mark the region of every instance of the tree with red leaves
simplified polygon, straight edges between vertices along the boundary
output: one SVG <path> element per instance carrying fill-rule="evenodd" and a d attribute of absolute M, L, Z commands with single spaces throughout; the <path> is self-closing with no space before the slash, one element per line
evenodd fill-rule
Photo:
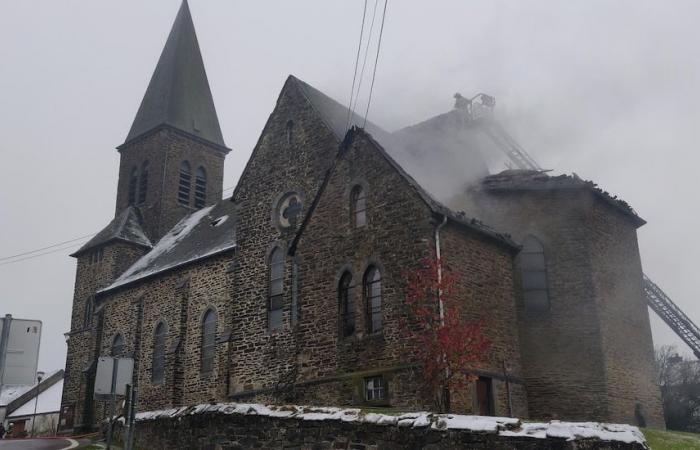
<path fill-rule="evenodd" d="M 450 393 L 457 389 L 462 389 L 477 378 L 468 368 L 484 360 L 491 344 L 483 334 L 481 322 L 467 322 L 461 318 L 458 302 L 465 300 L 454 297 L 455 276 L 443 266 L 441 261 L 433 257 L 421 259 L 419 268 L 404 275 L 407 287 L 405 302 L 409 310 L 408 320 L 405 324 L 404 328 L 416 344 L 414 348 L 414 356 L 422 365 L 425 390 L 434 397 L 435 406 L 439 411 L 450 412 Z"/>

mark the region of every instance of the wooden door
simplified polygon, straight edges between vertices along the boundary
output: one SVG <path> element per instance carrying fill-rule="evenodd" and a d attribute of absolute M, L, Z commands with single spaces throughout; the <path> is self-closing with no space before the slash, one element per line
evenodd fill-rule
<path fill-rule="evenodd" d="M 489 378 L 483 377 L 479 377 L 476 384 L 477 402 L 479 415 L 490 416 L 488 415 L 493 415 L 492 380 Z"/>

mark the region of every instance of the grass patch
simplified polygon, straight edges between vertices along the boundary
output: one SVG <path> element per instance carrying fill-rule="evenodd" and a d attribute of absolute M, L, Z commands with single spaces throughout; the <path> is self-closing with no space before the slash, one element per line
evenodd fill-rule
<path fill-rule="evenodd" d="M 700 434 L 671 431 L 667 431 L 647 428 L 642 430 L 648 443 L 652 450 L 700 450 Z"/>

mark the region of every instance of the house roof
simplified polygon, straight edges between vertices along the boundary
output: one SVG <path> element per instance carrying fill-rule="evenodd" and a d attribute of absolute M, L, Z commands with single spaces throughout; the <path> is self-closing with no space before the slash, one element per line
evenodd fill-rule
<path fill-rule="evenodd" d="M 79 249 L 70 256 L 76 257 L 89 250 L 109 243 L 115 241 L 119 241 L 129 243 L 146 248 L 151 248 L 153 245 L 143 230 L 141 225 L 142 221 L 140 212 L 137 207 L 130 206 L 121 212 L 102 230 Z"/>
<path fill-rule="evenodd" d="M 125 144 L 161 126 L 169 126 L 214 144 L 226 152 L 225 146 L 192 19 L 187 1 L 183 0 L 180 8 L 147 89 L 125 142 Z"/>
<path fill-rule="evenodd" d="M 45 375 L 40 384 L 36 383 L 23 385 L 3 385 L 0 389 L 0 407 L 6 407 L 8 414 L 13 412 L 22 405 L 31 400 L 35 399 L 38 391 L 40 394 L 49 389 L 57 383 L 62 382 L 64 374 L 64 369 L 59 369 L 50 372 Z"/>
<path fill-rule="evenodd" d="M 101 294 L 131 284 L 135 282 L 193 262 L 213 256 L 234 248 L 236 244 L 235 232 L 236 212 L 236 205 L 228 200 L 222 200 L 215 204 L 196 211 L 184 218 L 156 243 L 150 251 L 139 259 L 111 284 L 97 293 Z"/>
<path fill-rule="evenodd" d="M 521 170 L 507 170 L 500 173 L 489 176 L 483 179 L 477 189 L 495 192 L 500 191 L 541 191 L 564 190 L 587 190 L 601 200 L 619 211 L 627 217 L 638 227 L 646 223 L 627 202 L 599 188 L 597 184 L 589 180 L 583 180 L 575 174 L 552 176 L 543 171 Z"/>
<path fill-rule="evenodd" d="M 11 419 L 26 416 L 34 416 L 36 407 L 36 415 L 59 412 L 60 410 L 64 379 L 62 378 L 40 393 L 38 397 L 34 396 L 30 398 L 11 413 L 7 417 Z"/>

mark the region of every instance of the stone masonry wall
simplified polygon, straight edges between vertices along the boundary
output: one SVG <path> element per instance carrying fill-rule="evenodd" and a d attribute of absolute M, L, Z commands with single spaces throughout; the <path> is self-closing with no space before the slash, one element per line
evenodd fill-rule
<path fill-rule="evenodd" d="M 522 302 L 521 290 L 517 288 L 520 331 L 521 358 L 528 395 L 529 417 L 540 419 L 592 420 L 609 420 L 604 362 L 602 350 L 601 324 L 592 280 L 589 231 L 585 225 L 591 198 L 583 192 L 517 192 L 499 193 L 479 192 L 474 199 L 476 208 L 472 213 L 497 229 L 511 234 L 518 243 L 529 235 L 536 237 L 544 246 L 550 309 L 544 312 L 527 311 Z M 519 284 L 519 266 L 516 271 Z"/>
<path fill-rule="evenodd" d="M 524 424 L 516 419 L 490 418 L 479 418 L 471 416 L 446 416 L 426 414 L 407 414 L 399 416 L 372 414 L 363 415 L 357 410 L 287 407 L 283 409 L 270 409 L 261 405 L 201 405 L 193 408 L 166 412 L 158 416 L 137 418 L 135 437 L 136 448 L 153 450 L 179 448 L 202 450 L 246 449 L 251 448 L 312 450 L 331 449 L 376 450 L 422 449 L 427 450 L 467 449 L 540 450 L 647 449 L 639 429 L 627 426 L 580 423 Z"/>
<path fill-rule="evenodd" d="M 596 202 L 591 209 L 589 218 L 591 235 L 593 279 L 600 310 L 603 352 L 605 357 L 609 407 L 611 420 L 644 426 L 640 420 L 651 426 L 664 428 L 659 386 L 656 381 L 655 364 L 648 308 L 642 288 L 642 270 L 635 226 L 623 215 L 606 204 Z"/>
<path fill-rule="evenodd" d="M 121 243 L 111 243 L 101 248 L 103 256 L 101 261 L 90 263 L 91 254 L 100 249 L 94 249 L 77 257 L 76 276 L 71 316 L 71 327 L 69 332 L 68 349 L 65 371 L 62 406 L 74 406 L 74 424 L 79 426 L 84 424 L 83 418 L 86 413 L 92 414 L 84 409 L 85 400 L 92 398 L 92 392 L 88 392 L 92 386 L 84 371 L 90 366 L 98 352 L 96 347 L 98 335 L 97 330 L 100 321 L 97 315 L 90 318 L 86 317 L 87 311 L 87 302 L 93 299 L 96 291 L 107 286 L 115 279 L 145 251 L 140 248 L 132 245 Z"/>
<path fill-rule="evenodd" d="M 450 299 L 459 303 L 461 317 L 467 322 L 482 322 L 484 334 L 490 342 L 490 347 L 487 360 L 473 368 L 480 375 L 492 378 L 494 386 L 494 414 L 503 416 L 514 415 L 518 417 L 527 417 L 527 401 L 523 382 L 519 339 L 517 325 L 517 312 L 513 273 L 513 254 L 515 250 L 498 244 L 458 225 L 450 224 L 441 230 L 441 254 L 446 270 L 457 279 Z M 478 414 L 474 396 L 474 386 L 467 393 L 466 404 L 456 412 Z"/>

